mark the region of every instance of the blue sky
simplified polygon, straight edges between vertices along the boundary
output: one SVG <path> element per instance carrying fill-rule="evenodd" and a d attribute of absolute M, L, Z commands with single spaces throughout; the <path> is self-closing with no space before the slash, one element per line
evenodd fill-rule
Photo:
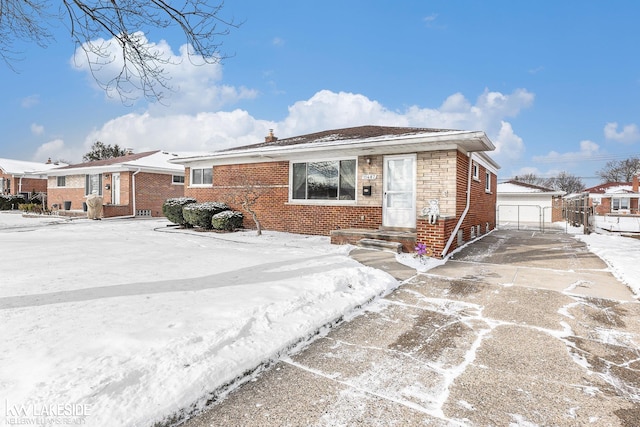
<path fill-rule="evenodd" d="M 596 173 L 608 161 L 640 155 L 640 59 L 638 54 L 640 3 L 633 1 L 365 1 L 227 0 L 221 16 L 245 22 L 221 39 L 223 52 L 232 55 L 220 65 L 194 67 L 187 61 L 169 71 L 176 89 L 166 106 L 140 100 L 128 107 L 98 88 L 86 70 L 74 68 L 71 60 L 75 49 L 61 23 L 56 30 L 56 42 L 44 50 L 36 45 L 20 45 L 23 59 L 12 62 L 18 73 L 0 63 L 0 79 L 3 86 L 0 157 L 44 162 L 48 157 L 78 162 L 95 140 L 141 150 L 207 151 L 261 141 L 271 127 L 280 138 L 328 129 L 369 124 L 484 130 L 498 148 L 491 156 L 501 164 L 500 180 L 529 172 L 548 177 L 563 170 L 581 177 L 588 186 L 597 184 Z M 146 33 L 147 38 L 177 57 L 184 42 L 177 33 L 155 31 Z"/>

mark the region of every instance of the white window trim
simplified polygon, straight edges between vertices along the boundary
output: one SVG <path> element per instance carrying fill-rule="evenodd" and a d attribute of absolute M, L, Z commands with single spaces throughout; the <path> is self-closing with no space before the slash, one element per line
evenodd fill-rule
<path fill-rule="evenodd" d="M 488 171 L 486 171 L 485 174 L 485 193 L 491 193 L 491 173 Z"/>
<path fill-rule="evenodd" d="M 56 177 L 56 187 L 61 188 L 63 188 L 67 186 L 66 183 L 66 177 L 65 175 L 61 175 Z M 59 185 L 60 181 L 60 178 L 64 178 L 64 185 Z"/>
<path fill-rule="evenodd" d="M 183 175 L 172 175 L 172 185 L 184 185 L 185 176 Z M 176 177 L 181 177 L 183 178 L 182 182 L 175 182 L 174 179 Z"/>
<path fill-rule="evenodd" d="M 479 172 L 479 164 L 475 162 L 473 162 L 472 170 L 473 172 L 473 179 L 477 181 L 480 181 Z"/>
<path fill-rule="evenodd" d="M 347 156 L 345 157 L 315 158 L 309 159 L 289 160 L 288 200 L 287 204 L 296 205 L 341 205 L 348 206 L 357 205 L 359 194 L 358 190 L 359 186 L 359 171 L 358 156 Z M 317 199 L 295 199 L 292 197 L 293 187 L 293 163 L 304 163 L 325 162 L 336 161 L 344 161 L 346 160 L 355 160 L 356 164 L 355 165 L 355 199 L 351 200 L 339 200 Z"/>
<path fill-rule="evenodd" d="M 189 184 L 189 188 L 209 188 L 213 187 L 213 169 L 210 165 L 210 167 L 201 167 L 191 168 L 190 171 Z M 212 181 L 211 183 L 199 184 L 193 184 L 193 174 L 195 170 L 204 170 L 206 169 L 211 169 L 212 173 Z"/>
<path fill-rule="evenodd" d="M 85 182 L 84 187 L 85 197 L 92 196 L 90 195 L 95 194 L 101 197 L 103 196 L 103 188 L 102 188 L 104 184 L 103 174 L 99 173 L 97 174 L 85 174 Z M 88 188 L 87 184 L 90 179 L 91 176 L 97 176 L 99 177 L 98 182 L 98 191 L 97 193 L 89 192 L 89 188 Z"/>
<path fill-rule="evenodd" d="M 630 208 L 630 197 L 612 197 L 611 204 L 611 212 L 628 211 Z M 619 200 L 618 205 L 619 207 L 616 209 L 614 209 L 614 200 Z M 626 207 L 622 207 L 622 201 L 625 200 L 626 202 Z"/>

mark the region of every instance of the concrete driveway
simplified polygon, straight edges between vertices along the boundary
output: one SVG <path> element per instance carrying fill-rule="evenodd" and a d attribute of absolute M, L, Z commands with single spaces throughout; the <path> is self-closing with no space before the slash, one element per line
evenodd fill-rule
<path fill-rule="evenodd" d="M 585 245 L 569 235 L 507 230 L 494 232 L 466 247 L 443 265 L 420 275 L 394 261 L 393 255 L 356 249 L 351 255 L 362 262 L 388 271 L 404 282 L 396 291 L 367 308 L 361 315 L 341 324 L 294 356 L 279 361 L 267 371 L 184 425 L 189 426 L 418 426 L 536 426 L 637 426 L 640 422 L 640 305 L 629 290 L 608 272 L 606 264 L 586 249 Z"/>

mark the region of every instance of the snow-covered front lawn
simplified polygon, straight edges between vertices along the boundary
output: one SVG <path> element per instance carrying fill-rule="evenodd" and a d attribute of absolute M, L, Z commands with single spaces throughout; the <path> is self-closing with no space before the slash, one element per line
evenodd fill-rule
<path fill-rule="evenodd" d="M 14 213 L 0 213 L 0 322 L 3 340 L 0 344 L 0 399 L 3 425 L 33 420 L 53 424 L 104 426 L 149 426 L 195 404 L 202 405 L 213 391 L 267 361 L 362 304 L 398 286 L 389 274 L 361 265 L 348 257 L 348 247 L 330 245 L 327 238 L 268 232 L 259 238 L 253 231 L 224 234 L 178 230 L 167 226 L 167 220 L 66 220 L 54 218 L 26 218 Z"/>
<path fill-rule="evenodd" d="M 328 238 L 269 232 L 259 238 L 253 231 L 224 234 L 174 229 L 165 219 L 92 221 L 84 219 L 71 221 L 54 217 L 23 218 L 20 214 L 0 212 L 0 357 L 0 426 L 17 424 L 115 426 L 151 426 L 172 416 L 204 404 L 219 388 L 285 352 L 336 319 L 357 312 L 358 306 L 390 291 L 398 283 L 388 274 L 362 265 L 348 257 L 349 246 L 330 246 Z M 638 294 L 640 239 L 594 235 L 576 235 L 610 264 L 612 271 Z M 444 262 L 429 260 L 427 266 L 407 254 L 397 259 L 421 271 Z"/>

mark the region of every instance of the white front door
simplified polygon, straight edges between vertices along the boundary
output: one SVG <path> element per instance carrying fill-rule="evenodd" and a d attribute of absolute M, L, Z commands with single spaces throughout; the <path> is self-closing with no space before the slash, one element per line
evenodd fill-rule
<path fill-rule="evenodd" d="M 416 155 L 399 155 L 397 156 L 385 156 L 384 161 L 383 179 L 384 183 L 383 210 L 383 226 L 387 227 L 416 228 L 416 194 Z"/>
<path fill-rule="evenodd" d="M 113 173 L 112 176 L 112 204 L 119 205 L 120 203 L 120 174 L 118 173 Z"/>

